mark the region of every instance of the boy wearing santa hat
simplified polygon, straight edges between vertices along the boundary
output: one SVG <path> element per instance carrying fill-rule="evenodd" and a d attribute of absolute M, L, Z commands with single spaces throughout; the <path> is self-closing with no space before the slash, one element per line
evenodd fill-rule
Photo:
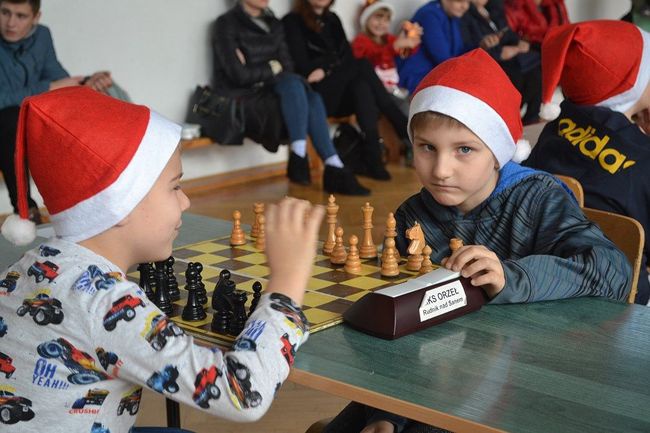
<path fill-rule="evenodd" d="M 11 273 L 16 285 L 0 289 L 0 314 L 8 327 L 0 350 L 14 365 L 10 385 L 18 408 L 0 421 L 20 425 L 19 431 L 94 431 L 129 432 L 138 410 L 123 410 L 125 402 L 140 398 L 142 385 L 159 392 L 167 397 L 232 420 L 249 421 L 262 417 L 289 371 L 290 363 L 283 355 L 287 342 L 296 350 L 308 336 L 308 324 L 300 308 L 314 253 L 318 227 L 324 213 L 322 207 L 311 207 L 307 202 L 289 199 L 266 209 L 267 255 L 273 277 L 241 335 L 248 340 L 246 346 L 237 344 L 228 352 L 196 345 L 190 335 L 167 335 L 163 345 L 151 345 L 152 321 L 168 320 L 137 285 L 125 279 L 125 272 L 139 262 L 163 261 L 172 254 L 172 244 L 181 226 L 181 215 L 190 204 L 181 188 L 180 127 L 143 106 L 126 103 L 83 87 L 70 87 L 27 98 L 21 107 L 16 150 L 19 215 L 10 216 L 2 227 L 3 236 L 20 245 L 34 240 L 33 224 L 28 219 L 25 160 L 49 211 L 56 236 L 24 254 L 19 261 L 0 274 L 2 280 Z M 244 394 L 232 388 L 232 382 L 248 388 Z M 40 311 L 29 311 L 37 302 L 45 307 Z M 102 398 L 85 398 L 90 390 Z"/>
<path fill-rule="evenodd" d="M 601 20 L 558 27 L 550 31 L 542 46 L 543 104 L 540 114 L 547 120 L 552 120 L 544 128 L 535 147 L 525 165 L 576 178 L 585 190 L 585 206 L 626 215 L 636 219 L 650 234 L 650 177 L 647 173 L 650 166 L 650 138 L 646 135 L 650 129 L 650 34 L 627 22 Z M 646 242 L 637 289 L 636 303 L 647 305 L 650 297 L 650 285 L 648 281 L 647 258 L 650 253 L 650 243 Z M 550 101 L 558 84 L 566 98 L 559 107 Z"/>
<path fill-rule="evenodd" d="M 418 222 L 432 251 L 431 260 L 460 273 L 474 285 L 483 288 L 492 304 L 531 302 L 585 296 L 600 296 L 624 302 L 630 290 L 631 270 L 625 256 L 594 224 L 587 220 L 570 193 L 549 174 L 522 167 L 514 161 L 527 155 L 519 113 L 520 95 L 496 61 L 481 48 L 444 62 L 429 73 L 417 87 L 410 106 L 409 131 L 414 147 L 415 169 L 424 189 L 407 199 L 396 211 L 398 249 L 404 256 L 409 242 L 405 235 L 407 229 Z M 366 410 L 364 419 L 351 421 L 347 413 L 363 413 L 354 402 L 331 423 L 326 432 L 344 431 L 340 427 L 355 422 L 362 433 L 425 431 L 421 425 L 380 411 Z M 450 254 L 449 243 L 450 238 L 462 238 L 464 246 Z"/>

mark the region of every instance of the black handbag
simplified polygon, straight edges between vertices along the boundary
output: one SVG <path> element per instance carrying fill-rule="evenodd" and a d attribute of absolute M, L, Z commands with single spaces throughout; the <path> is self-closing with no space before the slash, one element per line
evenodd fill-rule
<path fill-rule="evenodd" d="M 244 99 L 245 95 L 234 92 L 230 94 L 213 91 L 209 86 L 197 86 L 190 100 L 190 105 L 185 122 L 199 124 L 202 130 L 202 135 L 210 138 L 220 145 L 241 145 L 245 136 L 245 108 Z"/>

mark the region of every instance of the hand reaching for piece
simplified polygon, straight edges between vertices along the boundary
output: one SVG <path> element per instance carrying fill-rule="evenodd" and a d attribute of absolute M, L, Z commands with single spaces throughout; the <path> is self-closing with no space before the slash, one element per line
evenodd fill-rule
<path fill-rule="evenodd" d="M 451 254 L 451 256 L 442 260 L 442 264 L 445 268 L 461 273 L 462 277 L 469 278 L 472 286 L 481 286 L 491 299 L 503 290 L 505 283 L 505 276 L 503 267 L 499 259 L 494 252 L 483 246 L 475 245 L 468 245 L 460 248 Z"/>
<path fill-rule="evenodd" d="M 325 212 L 324 207 L 311 205 L 308 201 L 300 200 L 293 198 L 286 198 L 277 204 L 272 204 L 267 207 L 265 215 L 266 253 L 271 275 L 266 291 L 282 293 L 295 301 L 298 305 L 302 305 L 305 289 L 312 270 L 313 262 L 316 252 L 318 231 Z"/>

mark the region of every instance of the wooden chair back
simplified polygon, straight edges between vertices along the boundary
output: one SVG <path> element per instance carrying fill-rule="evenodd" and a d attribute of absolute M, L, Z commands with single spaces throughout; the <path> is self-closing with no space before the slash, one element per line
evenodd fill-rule
<path fill-rule="evenodd" d="M 584 192 L 582 186 L 578 180 L 572 177 L 558 174 L 554 174 L 554 176 L 566 184 L 569 188 L 574 194 L 577 200 L 580 207 L 584 207 Z"/>
<path fill-rule="evenodd" d="M 645 236 L 644 229 L 638 221 L 632 218 L 618 214 L 610 212 L 588 208 L 582 208 L 587 218 L 598 225 L 606 236 L 620 248 L 624 253 L 632 266 L 633 273 L 632 286 L 628 299 L 628 303 L 634 303 L 641 265 Z"/>

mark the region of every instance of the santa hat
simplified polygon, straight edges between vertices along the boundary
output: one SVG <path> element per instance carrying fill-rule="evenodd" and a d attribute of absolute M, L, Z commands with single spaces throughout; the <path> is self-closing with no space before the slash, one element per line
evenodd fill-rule
<path fill-rule="evenodd" d="M 180 139 L 180 127 L 145 107 L 120 101 L 87 88 L 78 86 L 61 89 L 25 99 L 22 104 L 18 124 L 15 159 L 19 214 L 9 216 L 2 226 L 2 234 L 14 244 L 23 245 L 35 239 L 35 226 L 28 219 L 26 163 L 49 212 L 52 224 L 57 236 L 75 242 L 87 239 L 109 229 L 126 217 L 148 193 L 177 147 Z"/>
<path fill-rule="evenodd" d="M 541 117 L 551 121 L 559 115 L 559 106 L 551 102 L 555 88 L 559 85 L 567 99 L 578 105 L 593 105 L 606 107 L 619 112 L 626 112 L 638 101 L 646 88 L 650 79 L 650 35 L 632 24 L 621 21 L 599 20 L 561 26 L 550 29 L 542 44 L 542 68 L 543 76 Z"/>
<path fill-rule="evenodd" d="M 367 21 L 375 12 L 381 9 L 386 9 L 390 11 L 391 15 L 394 15 L 394 9 L 392 5 L 384 1 L 380 0 L 366 0 L 362 8 L 359 21 L 361 30 L 365 29 Z"/>
<path fill-rule="evenodd" d="M 431 111 L 444 114 L 457 120 L 463 124 L 482 140 L 491 149 L 501 168 L 511 159 L 517 162 L 525 160 L 530 152 L 530 146 L 527 140 L 522 140 L 523 130 L 520 114 L 521 96 L 497 62 L 482 49 L 476 49 L 464 55 L 450 59 L 440 64 L 425 76 L 416 89 L 410 105 L 408 131 L 412 142 L 413 138 L 410 123 L 414 115 L 421 112 Z"/>

